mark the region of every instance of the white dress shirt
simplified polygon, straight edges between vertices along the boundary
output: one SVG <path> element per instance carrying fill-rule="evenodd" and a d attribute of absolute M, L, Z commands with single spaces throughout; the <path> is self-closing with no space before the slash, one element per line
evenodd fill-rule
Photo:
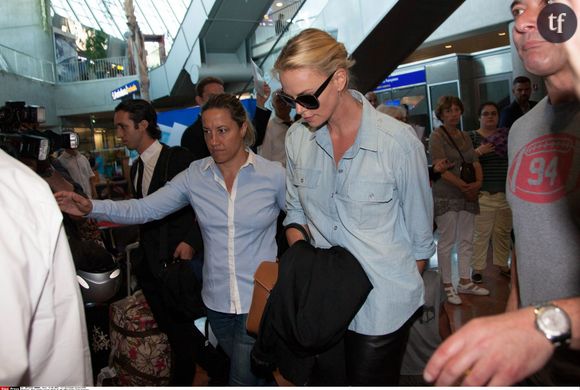
<path fill-rule="evenodd" d="M 139 156 L 143 162 L 144 166 L 142 186 L 142 190 L 143 196 L 147 196 L 153 174 L 156 165 L 163 147 L 159 141 L 155 140 L 153 144 L 152 144 Z M 139 174 L 137 169 L 137 171 L 134 179 L 134 183 L 137 183 Z"/>
<path fill-rule="evenodd" d="M 62 215 L 47 184 L 30 169 L 0 150 L 0 207 L 2 211 L 0 222 L 0 311 L 4 319 L 0 322 L 0 381 L 1 385 L 20 386 L 92 386 L 93 382 L 83 304 L 67 239 L 62 223 Z"/>
<path fill-rule="evenodd" d="M 261 260 L 275 260 L 277 252 L 275 237 L 277 217 L 284 207 L 285 189 L 285 171 L 279 164 L 267 160 L 248 150 L 249 154 L 247 161 L 239 170 L 230 192 L 228 192 L 223 175 L 211 157 L 195 161 L 163 187 L 143 199 L 134 199 L 122 201 L 92 201 L 93 207 L 90 217 L 125 224 L 137 224 L 159 219 L 189 204 L 193 207 L 202 233 L 204 245 L 203 288 L 202 293 L 203 301 L 209 309 L 223 313 L 240 314 L 248 313 L 253 289 L 253 276 Z"/>

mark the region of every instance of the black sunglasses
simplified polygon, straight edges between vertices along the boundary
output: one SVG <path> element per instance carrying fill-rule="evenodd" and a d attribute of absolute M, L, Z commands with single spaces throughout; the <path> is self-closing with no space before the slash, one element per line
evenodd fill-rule
<path fill-rule="evenodd" d="M 320 104 L 318 98 L 324 91 L 332 79 L 336 71 L 331 74 L 317 90 L 312 94 L 303 94 L 293 98 L 282 91 L 278 92 L 278 96 L 288 105 L 292 108 L 295 108 L 297 103 L 298 104 L 307 109 L 314 110 L 319 108 Z"/>

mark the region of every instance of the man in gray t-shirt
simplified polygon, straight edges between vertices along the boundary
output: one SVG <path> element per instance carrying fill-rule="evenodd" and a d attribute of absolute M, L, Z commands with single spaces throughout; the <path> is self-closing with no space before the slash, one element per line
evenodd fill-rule
<path fill-rule="evenodd" d="M 540 13 L 547 6 L 545 0 L 518 0 L 510 4 L 514 17 L 513 40 L 524 65 L 529 72 L 544 78 L 548 96 L 512 125 L 509 138 L 509 167 L 506 192 L 513 212 L 517 260 L 513 259 L 512 270 L 512 289 L 505 314 L 481 318 L 471 321 L 443 343 L 431 358 L 424 372 L 425 380 L 442 385 L 510 385 L 525 380 L 525 384 L 556 385 L 578 385 L 580 380 L 580 208 L 580 104 L 574 89 L 575 82 L 564 47 L 544 40 L 538 29 Z"/>

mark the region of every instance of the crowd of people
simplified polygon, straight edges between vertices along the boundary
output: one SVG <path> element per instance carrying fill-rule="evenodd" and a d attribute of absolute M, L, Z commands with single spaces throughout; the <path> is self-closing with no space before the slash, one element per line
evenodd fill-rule
<path fill-rule="evenodd" d="M 580 109 L 574 71 L 564 46 L 545 41 L 538 32 L 537 18 L 545 3 L 539 0 L 523 0 L 512 3 L 514 42 L 526 70 L 545 79 L 548 95 L 538 103 L 531 102 L 529 80 L 519 77 L 514 80 L 514 103 L 502 110 L 493 102 L 485 102 L 478 108 L 479 128 L 464 132 L 459 125 L 465 107 L 457 96 L 442 96 L 434 109 L 441 124 L 431 134 L 428 152 L 434 166 L 429 171 L 425 147 L 400 110 L 401 120 L 386 115 L 362 94 L 349 88 L 353 63 L 343 44 L 324 31 L 310 28 L 289 39 L 272 68 L 282 87 L 273 95 L 274 119 L 263 106 L 269 96 L 261 95 L 253 122 L 236 96 L 224 92 L 223 81 L 213 77 L 197 84 L 201 115 L 184 134 L 181 147 L 169 148 L 160 143 L 155 111 L 147 100 L 123 101 L 115 111 L 115 127 L 124 144 L 140 153 L 132 172 L 134 199 L 120 201 L 94 200 L 68 185 L 51 185 L 57 205 L 67 215 L 141 226 L 140 238 L 146 249 L 146 266 L 138 277 L 156 319 L 167 333 L 176 358 L 171 385 L 191 385 L 195 374 L 195 348 L 187 330 L 189 323 L 168 312 L 161 297 L 159 272 L 169 257 L 187 261 L 200 251 L 204 258 L 201 296 L 210 326 L 230 362 L 229 385 L 271 385 L 271 376 L 256 371 L 252 360 L 255 338 L 246 331 L 255 271 L 262 260 L 275 260 L 278 254 L 276 236 L 282 211 L 287 243 L 291 248 L 340 250 L 355 258 L 372 286 L 345 323 L 335 324 L 339 336 L 323 343 L 321 331 L 307 336 L 325 347 L 312 352 L 315 356 L 333 349 L 332 360 L 299 360 L 301 374 L 308 364 L 309 379 L 295 384 L 398 385 L 402 367 L 415 324 L 424 318 L 426 300 L 439 307 L 437 273 L 422 278 L 429 259 L 437 252 L 442 289 L 449 304 L 462 305 L 461 294 L 488 295 L 482 274 L 491 240 L 494 263 L 502 274 L 511 277 L 511 291 L 505 314 L 475 319 L 445 339 L 437 338 L 425 362 L 424 381 L 441 385 L 579 384 L 580 358 L 580 230 L 577 149 Z M 84 320 L 69 251 L 63 240 L 61 219 L 46 184 L 0 152 L 1 202 L 8 210 L 9 224 L 21 225 L 9 211 L 24 207 L 29 214 L 20 247 L 5 223 L 0 224 L 2 252 L 12 254 L 15 260 L 4 277 L 3 291 L 10 291 L 14 314 L 26 305 L 25 315 L 18 338 L 0 328 L 3 345 L 15 345 L 2 361 L 11 362 L 2 378 L 14 384 L 91 385 Z M 279 312 L 292 318 L 297 303 L 294 296 L 278 292 Z M 15 195 L 6 173 L 22 179 L 36 191 Z M 454 286 L 451 253 L 457 246 L 459 282 Z M 44 208 L 29 207 L 23 199 L 43 197 Z M 42 260 L 42 274 L 32 272 L 31 258 Z M 290 327 L 294 323 L 276 318 L 270 326 Z M 297 371 L 280 371 L 287 380 L 297 381 Z M 61 164 L 71 165 L 75 154 L 67 151 Z M 49 350 L 64 354 L 65 363 L 58 363 Z M 331 263 L 329 273 L 340 272 L 340 263 Z M 325 318 L 319 318 L 317 327 L 326 329 Z M 332 287 L 340 290 L 356 288 L 346 284 Z M 300 305 L 316 297 L 300 296 Z M 272 361 L 285 357 L 276 349 Z M 289 119 L 292 108 L 301 120 Z M 280 272 L 279 282 L 289 275 Z M 42 337 L 48 332 L 59 337 Z"/>

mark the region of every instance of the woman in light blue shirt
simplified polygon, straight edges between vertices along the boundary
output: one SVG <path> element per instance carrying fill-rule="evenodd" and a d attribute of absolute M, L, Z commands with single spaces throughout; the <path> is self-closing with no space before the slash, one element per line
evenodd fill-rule
<path fill-rule="evenodd" d="M 251 300 L 254 272 L 262 260 L 275 260 L 277 251 L 275 239 L 277 216 L 284 207 L 285 187 L 284 168 L 278 163 L 269 161 L 253 153 L 249 148 L 253 141 L 253 130 L 243 107 L 234 95 L 223 94 L 212 97 L 202 108 L 202 118 L 204 134 L 211 156 L 194 162 L 162 188 L 145 198 L 122 201 L 90 201 L 73 193 L 62 192 L 55 195 L 62 210 L 68 213 L 128 224 L 138 224 L 161 218 L 189 204 L 194 208 L 203 237 L 205 258 L 203 270 L 203 300 L 208 309 L 208 319 L 219 343 L 231 359 L 230 385 L 256 385 L 261 383 L 252 373 L 250 367 L 250 353 L 255 339 L 248 335 L 245 326 Z"/>
<path fill-rule="evenodd" d="M 343 45 L 325 32 L 308 28 L 287 42 L 275 64 L 274 71 L 279 77 L 284 90 L 279 94 L 304 119 L 290 128 L 286 138 L 287 166 L 286 198 L 287 216 L 283 224 L 300 223 L 311 232 L 315 246 L 325 248 L 337 245 L 346 248 L 359 260 L 374 287 L 363 306 L 353 320 L 345 337 L 348 381 L 350 385 L 397 385 L 401 362 L 412 317 L 423 304 L 423 285 L 419 270 L 435 250 L 432 232 L 433 206 L 424 147 L 409 126 L 378 112 L 358 91 L 348 90 L 349 68 L 353 65 Z M 297 229 L 288 229 L 287 236 L 290 246 L 301 237 Z"/>

